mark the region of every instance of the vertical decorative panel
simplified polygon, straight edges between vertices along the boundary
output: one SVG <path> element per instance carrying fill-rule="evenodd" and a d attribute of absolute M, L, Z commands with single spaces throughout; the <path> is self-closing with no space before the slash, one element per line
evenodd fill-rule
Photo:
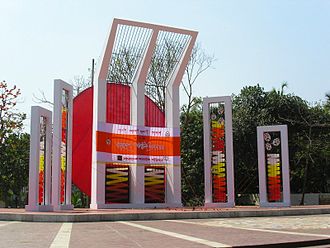
<path fill-rule="evenodd" d="M 257 129 L 258 157 L 259 190 L 260 200 L 260 207 L 288 207 L 291 205 L 290 192 L 290 180 L 289 159 L 288 136 L 287 125 L 274 125 L 272 126 L 258 126 Z"/>
<path fill-rule="evenodd" d="M 145 183 L 144 181 L 145 189 L 145 203 L 164 203 L 165 201 L 165 167 L 163 166 L 145 166 L 145 178 L 144 176 Z"/>
<path fill-rule="evenodd" d="M 280 147 L 281 141 L 280 132 L 263 132 L 265 155 L 266 166 L 267 176 L 266 174 L 267 182 L 267 198 L 269 202 L 282 202 L 282 189 L 283 187 L 281 177 L 282 179 L 281 170 L 281 145 Z"/>
<path fill-rule="evenodd" d="M 230 96 L 222 96 L 218 97 L 209 97 L 203 98 L 203 116 L 204 150 L 204 178 L 205 200 L 205 207 L 231 207 L 235 206 L 234 178 L 233 157 L 233 142 L 232 119 L 232 102 Z"/>
<path fill-rule="evenodd" d="M 39 146 L 40 151 L 39 168 L 39 188 L 38 192 L 39 192 L 38 198 L 38 202 L 41 206 L 45 204 L 45 195 L 46 169 L 45 162 L 46 142 L 46 122 L 45 117 L 40 117 L 40 148 Z"/>
<path fill-rule="evenodd" d="M 39 106 L 31 106 L 31 121 L 30 144 L 29 174 L 28 205 L 24 206 L 27 211 L 52 211 L 51 200 L 51 143 L 52 139 L 51 135 L 52 127 L 51 128 L 52 120 L 52 112 Z"/>
<path fill-rule="evenodd" d="M 67 156 L 67 142 L 68 122 L 68 114 L 69 96 L 68 91 L 64 90 L 62 92 L 62 122 L 61 143 L 61 169 L 60 192 L 60 202 L 62 205 L 65 201 L 66 190 L 66 186 Z"/>
<path fill-rule="evenodd" d="M 107 164 L 106 167 L 105 190 L 105 202 L 106 204 L 117 203 L 129 203 L 129 166 L 127 165 L 113 164 Z"/>
<path fill-rule="evenodd" d="M 212 194 L 213 202 L 227 202 L 226 167 L 226 158 L 225 135 L 225 118 L 224 103 L 211 103 L 210 106 L 210 121 L 211 125 L 210 129 L 211 133 L 211 162 Z"/>

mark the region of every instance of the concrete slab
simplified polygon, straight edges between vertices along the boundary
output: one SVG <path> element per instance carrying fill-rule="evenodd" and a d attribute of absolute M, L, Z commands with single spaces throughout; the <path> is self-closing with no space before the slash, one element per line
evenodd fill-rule
<path fill-rule="evenodd" d="M 41 222 L 86 222 L 109 221 L 124 221 L 147 220 L 187 219 L 227 218 L 246 217 L 260 217 L 283 216 L 308 215 L 330 214 L 330 205 L 319 205 L 317 206 L 298 206 L 287 208 L 263 208 L 255 206 L 249 206 L 229 208 L 214 208 L 210 209 L 200 208 L 147 209 L 112 209 L 100 210 L 82 209 L 66 210 L 54 212 L 27 212 L 23 209 L 12 209 L 0 208 L 0 220 L 7 221 L 18 221 Z"/>

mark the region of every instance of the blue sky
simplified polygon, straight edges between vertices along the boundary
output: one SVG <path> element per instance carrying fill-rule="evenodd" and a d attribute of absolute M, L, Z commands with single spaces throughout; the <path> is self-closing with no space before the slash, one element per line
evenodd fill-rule
<path fill-rule="evenodd" d="M 53 80 L 57 78 L 70 82 L 75 75 L 83 75 L 87 77 L 92 58 L 98 59 L 104 44 L 107 33 L 114 17 L 187 28 L 199 31 L 198 41 L 209 54 L 213 54 L 217 59 L 210 70 L 200 77 L 195 88 L 195 96 L 215 96 L 237 94 L 243 86 L 259 84 L 267 90 L 280 87 L 282 82 L 287 81 L 289 86 L 288 91 L 311 101 L 324 100 L 325 93 L 330 91 L 330 0 L 251 0 L 233 1 L 211 0 L 169 0 L 165 1 L 151 0 L 138 1 L 130 0 L 96 0 L 92 1 L 74 0 L 0 0 L 0 79 L 16 85 L 22 89 L 22 99 L 24 103 L 19 106 L 20 110 L 29 113 L 33 96 L 39 89 L 45 92 L 48 98 L 52 99 Z"/>

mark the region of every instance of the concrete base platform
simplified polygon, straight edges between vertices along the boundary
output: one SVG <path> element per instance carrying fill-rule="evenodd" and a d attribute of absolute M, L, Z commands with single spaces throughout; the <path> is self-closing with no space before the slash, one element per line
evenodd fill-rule
<path fill-rule="evenodd" d="M 330 205 L 319 205 L 315 206 L 299 206 L 284 208 L 264 208 L 252 206 L 245 206 L 230 208 L 185 208 L 151 209 L 112 209 L 100 210 L 82 209 L 66 210 L 51 212 L 27 212 L 23 209 L 14 209 L 0 208 L 0 220 L 5 221 L 18 221 L 41 222 L 86 222 L 109 221 L 125 221 L 148 220 L 162 220 L 185 219 L 196 219 L 219 218 L 252 217 L 290 216 L 301 215 L 307 215 L 330 214 Z"/>

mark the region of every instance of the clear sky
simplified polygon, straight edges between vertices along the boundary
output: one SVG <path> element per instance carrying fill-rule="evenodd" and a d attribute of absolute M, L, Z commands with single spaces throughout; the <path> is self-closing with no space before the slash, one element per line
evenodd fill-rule
<path fill-rule="evenodd" d="M 330 92 L 330 0 L 243 0 L 239 1 L 207 0 L 142 0 L 51 0 L 0 0 L 0 79 L 16 85 L 22 89 L 22 104 L 18 107 L 22 111 L 29 113 L 31 105 L 35 104 L 32 100 L 33 96 L 39 89 L 45 92 L 48 98 L 52 100 L 53 80 L 57 78 L 70 82 L 75 75 L 83 75 L 87 77 L 92 58 L 99 59 L 108 30 L 114 18 L 128 19 L 186 28 L 199 31 L 198 41 L 209 54 L 213 54 L 217 59 L 210 70 L 200 77 L 195 88 L 195 96 L 216 96 L 237 94 L 244 85 L 254 85 L 258 83 L 266 89 L 279 88 L 282 82 L 287 81 L 289 86 L 288 91 L 311 101 L 324 100 L 326 92 Z"/>

